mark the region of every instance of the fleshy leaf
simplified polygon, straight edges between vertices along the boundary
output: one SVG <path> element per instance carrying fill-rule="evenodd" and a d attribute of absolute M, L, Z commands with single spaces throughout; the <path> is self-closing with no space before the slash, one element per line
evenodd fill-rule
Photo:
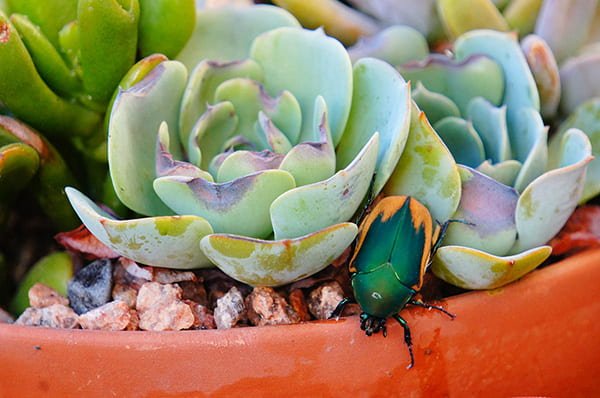
<path fill-rule="evenodd" d="M 491 29 L 499 31 L 508 31 L 509 27 L 507 22 L 491 0 L 437 0 L 438 14 L 447 33 L 451 39 L 456 37 L 466 32 L 477 29 Z"/>
<path fill-rule="evenodd" d="M 174 61 L 165 61 L 156 66 L 143 80 L 126 90 L 120 90 L 114 102 L 109 125 L 108 154 L 111 177 L 118 197 L 126 206 L 139 213 L 147 215 L 171 214 L 171 212 L 155 194 L 152 186 L 156 168 L 154 155 L 156 148 L 157 133 L 160 125 L 164 120 L 170 126 L 177 126 L 178 107 L 184 88 L 187 75 L 185 68 L 181 63 Z M 177 136 L 170 136 L 171 145 L 169 149 L 176 159 L 181 158 L 181 149 L 179 148 Z"/>
<path fill-rule="evenodd" d="M 267 117 L 261 110 L 258 116 L 258 121 L 255 127 L 259 134 L 263 137 L 267 144 L 269 149 L 276 153 L 284 154 L 290 151 L 293 147 L 287 136 L 275 125 L 272 120 Z"/>
<path fill-rule="evenodd" d="M 335 224 L 349 220 L 356 211 L 367 193 L 372 180 L 377 158 L 379 140 L 379 136 L 376 132 L 353 161 L 345 168 L 326 180 L 297 188 L 285 193 L 275 200 L 271 206 L 271 217 L 276 239 L 286 239 L 299 237 L 329 226 Z"/>
<path fill-rule="evenodd" d="M 522 40 L 521 46 L 536 83 L 540 98 L 541 113 L 546 118 L 553 117 L 556 113 L 560 101 L 561 93 L 561 86 L 558 65 L 550 48 L 547 44 L 541 37 L 534 35 L 529 35 Z"/>
<path fill-rule="evenodd" d="M 511 151 L 509 137 L 506 122 L 506 106 L 496 107 L 488 101 L 480 97 L 476 97 L 470 102 L 467 111 L 467 115 L 482 141 L 485 150 L 486 158 L 489 159 L 494 163 L 498 163 L 503 162 L 511 158 Z"/>
<path fill-rule="evenodd" d="M 532 32 L 535 26 L 539 11 L 544 0 L 511 0 L 503 11 L 503 14 L 507 22 L 512 30 L 516 30 L 521 37 Z"/>
<path fill-rule="evenodd" d="M 557 166 L 560 167 L 547 172 L 536 179 L 523 191 L 519 199 L 516 212 L 516 221 L 518 238 L 511 252 L 517 253 L 547 242 L 561 229 L 575 208 L 582 194 L 587 165 L 591 160 L 591 145 L 586 135 L 577 129 L 571 129 L 564 135 L 560 146 L 559 155 L 555 157 Z"/>
<path fill-rule="evenodd" d="M 6 205 L 10 201 L 14 200 L 17 195 L 31 180 L 37 172 L 40 164 L 40 158 L 37 152 L 28 145 L 18 142 L 0 146 L 0 178 L 2 183 L 0 185 L 0 223 L 1 221 L 2 205 Z"/>
<path fill-rule="evenodd" d="M 216 232 L 222 232 L 238 234 L 246 236 L 263 238 L 269 235 L 272 231 L 269 215 L 270 204 L 283 193 L 295 187 L 294 179 L 289 173 L 282 170 L 266 170 L 239 178 L 229 182 L 217 184 L 199 178 L 193 179 L 185 177 L 162 177 L 155 180 L 154 187 L 157 193 L 164 202 L 178 214 L 191 214 L 206 218 Z"/>
<path fill-rule="evenodd" d="M 413 62 L 403 65 L 398 68 L 403 77 L 415 84 L 418 80 L 429 90 L 442 94 L 456 103 L 462 115 L 466 114 L 468 104 L 474 97 L 482 97 L 494 104 L 500 104 L 503 98 L 505 81 L 502 70 L 496 62 L 486 56 L 476 55 L 468 58 L 466 57 L 456 61 L 440 54 L 432 54 L 421 62 Z"/>
<path fill-rule="evenodd" d="M 539 97 L 535 81 L 514 33 L 506 33 L 489 30 L 478 30 L 465 33 L 455 43 L 454 50 L 458 60 L 464 60 L 476 54 L 484 55 L 491 58 L 501 66 L 505 85 L 503 103 L 507 105 L 507 121 L 509 133 L 518 129 L 518 112 L 523 108 L 532 108 L 538 112 L 540 108 Z M 474 84 L 482 84 L 479 80 Z"/>
<path fill-rule="evenodd" d="M 221 183 L 231 181 L 238 178 L 264 170 L 273 169 L 278 169 L 283 159 L 283 155 L 274 153 L 267 150 L 256 152 L 242 150 L 238 150 L 229 154 L 224 159 L 220 166 L 218 167 L 217 182 Z"/>
<path fill-rule="evenodd" d="M 548 157 L 547 138 L 548 128 L 544 126 L 541 116 L 536 110 L 524 108 L 517 113 L 516 124 L 517 128 L 509 132 L 513 152 L 514 156 L 522 165 L 514 185 L 518 192 L 522 192 L 529 184 L 532 181 L 539 176 L 546 170 Z"/>
<path fill-rule="evenodd" d="M 249 78 L 254 80 L 261 81 L 263 75 L 260 66 L 251 60 L 245 60 L 226 63 L 219 63 L 212 61 L 204 61 L 197 65 L 190 74 L 181 102 L 181 108 L 179 118 L 179 134 L 181 142 L 185 145 L 188 145 L 189 136 L 197 121 L 214 101 L 215 91 L 220 84 L 230 79 L 241 77 Z"/>
<path fill-rule="evenodd" d="M 394 66 L 401 65 L 410 61 L 418 61 L 427 57 L 429 53 L 427 42 L 424 36 L 417 30 L 411 27 L 403 25 L 393 25 L 369 37 L 363 37 L 352 47 L 348 49 L 349 54 L 353 62 L 365 57 L 374 57 L 385 61 Z"/>
<path fill-rule="evenodd" d="M 244 283 L 254 286 L 279 286 L 305 278 L 323 269 L 339 256 L 349 246 L 356 236 L 358 228 L 352 223 L 337 224 L 298 238 L 272 241 L 257 240 L 241 236 L 218 234 L 209 235 L 202 240 L 200 245 L 204 253 L 223 271 L 233 278 Z"/>
<path fill-rule="evenodd" d="M 460 111 L 455 103 L 447 97 L 442 94 L 428 90 L 422 83 L 421 81 L 417 81 L 416 89 L 412 89 L 412 98 L 420 109 L 425 113 L 430 123 L 434 125 L 443 118 L 452 116 L 456 117 L 460 117 Z"/>
<path fill-rule="evenodd" d="M 492 165 L 489 161 L 485 161 L 477 167 L 477 170 L 502 184 L 509 186 L 513 186 L 520 171 L 522 166 L 523 165 L 519 162 L 513 159 L 498 163 Z"/>
<path fill-rule="evenodd" d="M 590 140 L 592 147 L 592 154 L 594 158 L 588 165 L 584 190 L 580 203 L 586 202 L 600 193 L 600 99 L 593 99 L 581 105 L 576 109 L 574 113 L 561 124 L 557 132 L 550 138 L 549 150 L 550 164 L 556 164 L 557 162 L 553 160 L 558 154 L 562 139 L 565 133 L 571 128 L 577 128 L 584 132 Z"/>
<path fill-rule="evenodd" d="M 273 3 L 288 10 L 297 17 L 304 27 L 311 29 L 324 28 L 328 35 L 335 37 L 346 44 L 351 44 L 361 37 L 370 35 L 376 32 L 378 27 L 375 21 L 371 18 L 347 6 L 336 0 L 275 0 Z"/>
<path fill-rule="evenodd" d="M 435 220 L 443 222 L 449 219 L 457 208 L 460 200 L 461 186 L 460 177 L 457 166 L 450 152 L 432 128 L 425 115 L 413 102 L 411 113 L 411 122 L 407 144 L 395 170 L 384 189 L 385 195 L 406 195 L 414 197 L 428 208 Z"/>
<path fill-rule="evenodd" d="M 521 253 L 517 255 L 502 257 L 496 256 L 477 250 L 466 247 L 456 246 L 446 246 L 439 249 L 434 257 L 431 268 L 434 274 L 438 277 L 453 285 L 466 289 L 476 290 L 493 289 L 503 286 L 520 278 L 537 267 L 547 259 L 551 253 L 551 248 L 547 246 L 538 247 Z"/>
<path fill-rule="evenodd" d="M 170 216 L 156 217 L 128 220 L 116 220 L 106 213 L 80 192 L 72 188 L 65 188 L 67 195 L 73 207 L 85 225 L 98 240 L 119 254 L 140 263 L 159 267 L 185 269 L 212 266 L 198 247 L 201 238 L 213 232 L 209 223 L 202 218 L 188 215 L 184 216 Z"/>
<path fill-rule="evenodd" d="M 259 112 L 264 112 L 278 128 L 285 132 L 290 142 L 297 143 L 302 119 L 300 106 L 292 94 L 288 91 L 283 91 L 273 98 L 267 94 L 262 85 L 253 80 L 245 78 L 234 78 L 221 83 L 215 92 L 214 97 L 214 102 L 230 101 L 234 106 L 239 122 L 234 135 L 244 135 L 258 149 L 263 149 L 266 144 L 263 136 L 258 135 L 254 127 L 258 120 Z"/>
<path fill-rule="evenodd" d="M 375 132 L 379 133 L 380 141 L 375 180 L 372 191 L 373 197 L 379 193 L 393 171 L 404 149 L 408 135 L 411 103 L 410 96 L 410 87 L 394 68 L 384 62 L 371 58 L 366 58 L 358 61 L 354 66 L 353 72 L 354 80 L 354 90 L 351 110 L 344 134 L 337 148 L 337 169 L 341 169 L 347 166 L 361 150 Z"/>
<path fill-rule="evenodd" d="M 336 153 L 332 141 L 327 108 L 323 98 L 319 96 L 315 101 L 315 105 L 313 130 L 318 136 L 318 140 L 311 142 L 303 142 L 293 147 L 285 156 L 281 162 L 280 169 L 285 170 L 294 176 L 297 186 L 302 186 L 318 182 L 326 179 L 332 176 L 335 172 Z"/>
<path fill-rule="evenodd" d="M 574 112 L 577 107 L 589 99 L 600 96 L 600 84 L 597 78 L 597 73 L 600 67 L 600 53 L 596 52 L 590 52 L 569 59 L 560 67 L 560 74 L 562 94 L 560 106 L 562 111 L 566 114 Z"/>
<path fill-rule="evenodd" d="M 352 65 L 346 50 L 337 40 L 325 36 L 323 32 L 291 28 L 279 28 L 265 33 L 255 39 L 251 51 L 251 57 L 262 66 L 265 78 L 264 85 L 270 95 L 275 95 L 284 89 L 290 91 L 298 101 L 301 108 L 303 121 L 300 138 L 300 142 L 310 140 L 313 134 L 314 104 L 318 95 L 322 96 L 327 104 L 330 125 L 334 146 L 339 143 L 350 111 L 352 96 Z"/>
<path fill-rule="evenodd" d="M 466 246 L 496 255 L 505 255 L 512 247 L 516 238 L 516 228 L 514 215 L 518 199 L 518 194 L 514 189 L 500 183 L 472 169 L 465 167 L 460 167 L 462 186 L 461 200 L 458 209 L 452 218 L 459 221 L 450 224 L 443 245 L 453 245 Z"/>
<path fill-rule="evenodd" d="M 485 159 L 484 145 L 471 123 L 457 117 L 447 117 L 435 124 L 434 129 L 438 134 L 450 151 L 457 163 L 467 166 L 476 167 L 480 165 Z"/>
<path fill-rule="evenodd" d="M 197 14 L 195 28 L 189 40 L 177 57 L 190 71 L 201 61 L 207 59 L 226 62 L 248 58 L 251 45 L 256 37 L 262 33 L 282 26 L 299 27 L 299 24 L 293 16 L 281 8 L 263 5 L 234 8 L 229 7 L 199 10 Z"/>

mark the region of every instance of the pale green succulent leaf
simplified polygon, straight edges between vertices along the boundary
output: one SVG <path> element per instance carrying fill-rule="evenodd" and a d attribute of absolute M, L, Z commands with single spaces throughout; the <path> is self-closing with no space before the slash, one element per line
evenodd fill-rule
<path fill-rule="evenodd" d="M 278 169 L 284 155 L 274 153 L 267 150 L 256 152 L 244 150 L 238 150 L 227 155 L 218 167 L 217 178 L 217 182 L 221 183 L 231 181 L 238 178 L 264 170 L 273 169 Z"/>
<path fill-rule="evenodd" d="M 189 141 L 189 137 L 195 125 L 200 117 L 205 113 L 209 106 L 215 104 L 215 92 L 218 86 L 224 82 L 231 79 L 241 77 L 252 79 L 261 82 L 263 74 L 260 66 L 255 62 L 250 60 L 225 63 L 219 63 L 212 61 L 205 61 L 200 63 L 191 72 L 182 98 L 179 119 L 179 133 L 181 142 L 187 145 Z"/>
<path fill-rule="evenodd" d="M 157 133 L 163 120 L 169 126 L 177 126 L 178 107 L 185 85 L 187 74 L 184 65 L 175 61 L 166 61 L 157 65 L 143 80 L 126 90 L 120 90 L 115 99 L 109 124 L 108 153 L 110 172 L 117 196 L 129 208 L 143 215 L 163 215 L 172 213 L 162 202 L 154 192 L 152 184 L 156 176 L 156 164 L 154 154 L 156 149 Z M 172 130 L 169 150 L 177 160 L 182 158 L 178 138 Z"/>
<path fill-rule="evenodd" d="M 518 238 L 511 252 L 517 253 L 545 243 L 560 231 L 577 205 L 583 191 L 586 170 L 587 166 L 592 159 L 589 139 L 584 133 L 576 129 L 570 129 L 562 138 L 557 163 L 559 167 L 545 173 L 533 181 L 522 193 L 517 204 L 516 219 Z"/>
<path fill-rule="evenodd" d="M 597 78 L 597 73 L 600 67 L 600 52 L 589 52 L 568 59 L 562 64 L 560 69 L 561 93 L 560 107 L 564 114 L 569 114 L 575 111 L 577 107 L 586 101 L 598 96 L 600 92 L 600 84 Z"/>
<path fill-rule="evenodd" d="M 517 130 L 519 126 L 518 112 L 524 108 L 532 108 L 536 111 L 540 111 L 540 101 L 535 81 L 520 46 L 514 33 L 506 33 L 489 30 L 477 30 L 463 34 L 455 43 L 454 50 L 458 60 L 464 60 L 476 54 L 484 55 L 491 58 L 501 66 L 505 85 L 502 103 L 507 105 L 507 122 L 509 133 Z M 480 84 L 480 80 L 473 83 Z M 491 102 L 497 105 L 495 101 Z"/>
<path fill-rule="evenodd" d="M 459 166 L 462 184 L 461 198 L 458 209 L 452 218 L 459 221 L 450 224 L 443 242 L 444 245 L 466 246 L 495 255 L 506 255 L 516 241 L 515 211 L 519 195 L 514 189 L 498 182 L 468 167 Z"/>
<path fill-rule="evenodd" d="M 524 38 L 521 42 L 521 46 L 535 81 L 540 98 L 541 113 L 544 118 L 551 118 L 556 114 L 561 96 L 561 84 L 558 65 L 550 48 L 546 42 L 539 36 L 532 34 Z"/>
<path fill-rule="evenodd" d="M 338 223 L 349 220 L 359 207 L 368 190 L 372 180 L 376 164 L 379 144 L 379 134 L 375 133 L 354 160 L 344 169 L 339 171 L 327 180 L 300 187 L 287 192 L 275 200 L 271 206 L 271 219 L 276 239 L 287 239 L 294 238 L 308 234 Z"/>
<path fill-rule="evenodd" d="M 73 188 L 67 187 L 65 191 L 74 209 L 88 230 L 101 242 L 119 254 L 140 263 L 159 267 L 183 269 L 209 267 L 211 265 L 198 246 L 201 239 L 205 236 L 213 233 L 211 226 L 206 220 L 192 215 L 152 217 L 129 220 L 116 220 L 105 212 L 84 195 Z"/>
<path fill-rule="evenodd" d="M 513 187 L 522 166 L 520 162 L 511 159 L 499 163 L 493 164 L 486 160 L 475 169 L 480 172 L 486 175 L 502 184 Z"/>
<path fill-rule="evenodd" d="M 596 98 L 588 101 L 579 106 L 560 126 L 557 132 L 551 136 L 549 147 L 549 164 L 550 168 L 555 168 L 559 161 L 557 156 L 559 155 L 563 135 L 571 128 L 577 128 L 584 132 L 590 140 L 592 147 L 592 154 L 594 158 L 588 165 L 584 190 L 580 203 L 583 203 L 591 199 L 600 193 L 600 99 Z"/>
<path fill-rule="evenodd" d="M 272 230 L 269 214 L 271 203 L 283 193 L 295 187 L 294 179 L 288 172 L 281 170 L 265 170 L 224 183 L 212 183 L 200 178 L 193 179 L 186 177 L 162 177 L 155 180 L 154 185 L 156 192 L 165 203 L 178 214 L 191 214 L 205 218 L 211 225 L 216 232 L 232 233 L 251 237 L 264 238 L 271 234 Z"/>
<path fill-rule="evenodd" d="M 503 11 L 503 15 L 511 29 L 517 31 L 521 37 L 532 32 L 534 29 L 540 8 L 544 0 L 512 0 Z"/>
<path fill-rule="evenodd" d="M 264 112 L 278 128 L 285 132 L 290 142 L 297 143 L 302 119 L 300 106 L 292 94 L 288 91 L 283 91 L 276 97 L 272 97 L 266 92 L 261 84 L 248 78 L 233 78 L 220 84 L 216 90 L 214 96 L 214 102 L 229 101 L 234 105 L 239 121 L 234 135 L 243 135 L 258 149 L 263 149 L 266 144 L 264 135 L 258 135 L 259 131 L 255 130 L 255 125 L 258 121 L 259 112 Z"/>
<path fill-rule="evenodd" d="M 188 148 L 187 150 L 189 161 L 198 166 L 204 170 L 209 169 L 209 165 L 213 158 L 223 151 L 224 147 L 233 134 L 238 124 L 238 119 L 233 106 L 230 102 L 221 102 L 213 106 L 209 106 L 193 127 L 188 138 Z"/>
<path fill-rule="evenodd" d="M 456 163 L 448 149 L 430 125 L 425 115 L 413 102 L 411 113 L 411 122 L 407 144 L 395 170 L 383 190 L 386 195 L 408 195 L 414 197 L 426 206 L 437 221 L 443 222 L 451 218 L 458 207 L 461 191 L 461 184 L 459 172 Z"/>
<path fill-rule="evenodd" d="M 460 111 L 456 104 L 449 98 L 442 94 L 428 90 L 422 83 L 421 81 L 418 81 L 415 89 L 412 90 L 411 96 L 413 100 L 422 111 L 425 112 L 430 123 L 434 125 L 443 118 L 452 116 L 455 117 L 460 117 Z"/>
<path fill-rule="evenodd" d="M 213 60 L 221 62 L 228 62 L 248 58 L 251 46 L 255 38 L 262 33 L 282 26 L 295 27 L 300 26 L 296 19 L 286 11 L 277 7 L 262 5 L 250 7 L 239 7 L 233 8 L 229 7 L 198 10 L 196 17 L 196 24 L 191 36 L 187 43 L 178 55 L 177 60 L 181 61 L 191 71 L 201 60 Z"/>
<path fill-rule="evenodd" d="M 522 192 L 529 184 L 532 181 L 546 171 L 548 159 L 548 153 L 547 140 L 548 128 L 544 124 L 540 114 L 536 111 L 530 108 L 526 108 L 517 113 L 517 128 L 509 132 L 513 153 L 515 158 L 523 164 L 517 176 L 514 186 L 518 192 Z"/>
<path fill-rule="evenodd" d="M 352 64 L 344 47 L 335 39 L 325 36 L 322 31 L 311 31 L 293 28 L 279 28 L 265 33 L 255 39 L 251 51 L 251 57 L 262 66 L 265 78 L 264 84 L 269 94 L 275 95 L 285 89 L 290 91 L 300 103 L 303 121 L 301 129 L 300 142 L 310 140 L 313 133 L 314 105 L 317 96 L 322 96 L 327 104 L 331 131 L 335 147 L 339 143 L 350 111 L 352 96 Z"/>
<path fill-rule="evenodd" d="M 258 120 L 255 128 L 258 134 L 263 137 L 269 149 L 274 152 L 280 154 L 284 154 L 290 151 L 293 146 L 288 138 L 273 122 L 263 111 L 259 111 Z"/>
<path fill-rule="evenodd" d="M 293 147 L 285 156 L 282 160 L 279 168 L 287 171 L 294 176 L 297 186 L 301 186 L 311 184 L 328 179 L 333 176 L 336 170 L 336 155 L 332 140 L 327 107 L 323 98 L 319 95 L 315 102 L 314 121 L 312 129 L 315 133 L 317 141 L 303 142 Z"/>
<path fill-rule="evenodd" d="M 371 58 L 364 58 L 355 63 L 353 70 L 354 88 L 351 111 L 344 134 L 337 148 L 337 169 L 341 169 L 347 166 L 355 157 L 374 133 L 379 132 L 380 141 L 375 180 L 372 189 L 372 195 L 375 196 L 380 192 L 392 173 L 404 149 L 408 135 L 410 120 L 411 101 L 410 96 L 410 87 L 394 68 L 382 61 Z"/>
<path fill-rule="evenodd" d="M 490 159 L 493 163 L 498 163 L 506 161 L 511 158 L 511 150 L 506 118 L 506 106 L 496 107 L 488 101 L 481 97 L 477 97 L 470 102 L 467 111 L 467 115 L 482 141 L 485 151 L 486 159 Z"/>
<path fill-rule="evenodd" d="M 485 159 L 485 154 L 483 142 L 473 127 L 471 123 L 457 117 L 448 117 L 441 120 L 434 125 L 434 129 L 452 154 L 457 163 L 474 168 L 480 165 Z"/>
<path fill-rule="evenodd" d="M 503 16 L 491 0 L 437 0 L 437 6 L 438 14 L 448 36 L 452 39 L 457 37 L 466 32 L 478 29 L 491 29 L 499 31 L 509 31 L 509 26 Z"/>
<path fill-rule="evenodd" d="M 323 269 L 339 256 L 349 246 L 356 236 L 358 229 L 356 225 L 351 223 L 340 223 L 298 238 L 269 241 L 259 240 L 241 236 L 218 234 L 210 235 L 202 239 L 200 246 L 205 254 L 223 271 L 234 279 L 253 286 L 278 286 L 290 283 L 307 277 Z"/>
<path fill-rule="evenodd" d="M 428 45 L 425 37 L 417 30 L 409 26 L 403 25 L 395 25 L 386 28 L 372 36 L 364 37 L 359 40 L 356 44 L 347 50 L 353 62 L 357 62 L 360 58 L 371 57 L 377 58 L 387 62 L 392 65 L 397 66 L 412 61 L 417 61 L 426 58 L 429 53 Z"/>
<path fill-rule="evenodd" d="M 548 246 L 542 246 L 511 256 L 495 256 L 478 250 L 460 246 L 446 246 L 439 249 L 433 259 L 431 268 L 434 274 L 441 279 L 451 284 L 465 289 L 476 290 L 493 289 L 501 287 L 520 278 L 540 265 L 550 256 L 552 249 Z"/>

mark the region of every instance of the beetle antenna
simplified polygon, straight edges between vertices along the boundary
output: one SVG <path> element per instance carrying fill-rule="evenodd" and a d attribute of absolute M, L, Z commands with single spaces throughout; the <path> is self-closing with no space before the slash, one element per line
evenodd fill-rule
<path fill-rule="evenodd" d="M 445 314 L 451 318 L 451 319 L 455 319 L 456 315 L 444 309 L 443 307 L 429 304 L 424 302 L 420 300 L 412 300 L 407 303 L 409 304 L 420 307 L 425 308 L 429 310 L 434 309 L 439 311 Z"/>
<path fill-rule="evenodd" d="M 410 357 L 411 360 L 409 366 L 408 364 L 407 369 L 411 369 L 414 365 L 414 357 L 413 350 L 412 339 L 409 327 L 407 322 L 398 314 L 397 314 L 393 316 L 400 324 L 403 327 L 404 331 L 404 340 L 406 345 L 407 345 Z"/>
<path fill-rule="evenodd" d="M 471 226 L 477 225 L 466 220 L 460 219 L 450 219 L 442 223 L 437 220 L 436 219 L 436 223 L 440 226 L 440 231 L 436 241 L 432 248 L 431 253 L 432 258 L 441 245 L 444 238 L 447 232 L 448 227 L 452 223 L 460 223 Z"/>

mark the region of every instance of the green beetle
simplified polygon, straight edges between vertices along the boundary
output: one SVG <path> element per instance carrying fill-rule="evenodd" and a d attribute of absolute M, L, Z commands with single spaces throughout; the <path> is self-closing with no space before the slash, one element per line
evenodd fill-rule
<path fill-rule="evenodd" d="M 361 223 L 353 254 L 349 264 L 354 297 L 363 310 L 361 317 L 361 328 L 369 336 L 380 331 L 386 336 L 386 318 L 393 317 L 404 327 L 404 339 L 409 351 L 411 361 L 408 368 L 414 366 L 414 360 L 410 330 L 407 323 L 398 313 L 408 304 L 439 310 L 454 318 L 454 315 L 437 306 L 431 305 L 412 299 L 421 288 L 425 272 L 449 222 L 441 226 L 434 222 L 427 208 L 415 199 L 408 196 L 388 196 L 379 201 Z M 349 299 L 344 299 L 339 304 L 332 316 L 338 316 Z"/>

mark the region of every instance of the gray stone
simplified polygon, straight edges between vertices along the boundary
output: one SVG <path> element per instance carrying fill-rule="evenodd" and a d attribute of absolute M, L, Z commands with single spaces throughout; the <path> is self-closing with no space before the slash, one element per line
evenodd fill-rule
<path fill-rule="evenodd" d="M 113 267 L 112 262 L 108 259 L 103 259 L 92 262 L 78 271 L 68 285 L 68 298 L 71 306 L 77 314 L 82 314 L 88 311 L 99 307 L 111 301 L 111 295 L 113 284 Z"/>

